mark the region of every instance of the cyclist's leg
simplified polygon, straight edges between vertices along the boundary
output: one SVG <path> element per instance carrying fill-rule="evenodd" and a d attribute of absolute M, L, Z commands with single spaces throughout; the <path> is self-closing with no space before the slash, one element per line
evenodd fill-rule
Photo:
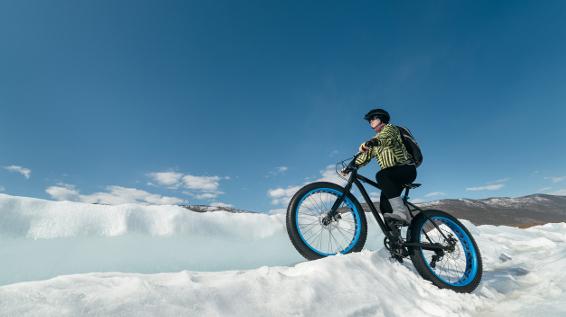
<path fill-rule="evenodd" d="M 402 189 L 401 185 L 398 183 L 395 166 L 378 171 L 376 175 L 376 179 L 377 183 L 381 186 L 380 205 L 380 210 L 384 213 L 388 213 L 392 212 L 392 208 L 390 203 L 388 199 L 400 196 Z"/>
<path fill-rule="evenodd" d="M 409 217 L 408 210 L 405 211 L 406 207 L 404 207 L 402 202 L 399 197 L 403 190 L 403 184 L 407 184 L 410 183 L 416 179 L 416 170 L 415 166 L 410 166 L 405 165 L 401 166 L 396 166 L 384 169 L 380 171 L 376 174 L 376 179 L 382 190 L 380 198 L 380 210 L 384 213 L 391 213 L 393 209 L 390 202 L 395 202 L 397 212 L 402 212 L 407 215 L 404 217 Z"/>

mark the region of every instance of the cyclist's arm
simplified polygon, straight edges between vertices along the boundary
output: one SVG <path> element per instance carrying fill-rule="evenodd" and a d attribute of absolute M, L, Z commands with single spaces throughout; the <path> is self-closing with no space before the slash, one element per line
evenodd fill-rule
<path fill-rule="evenodd" d="M 373 147 L 368 150 L 364 152 L 363 149 L 365 142 L 361 144 L 359 149 L 362 153 L 356 158 L 355 163 L 356 167 L 362 167 L 368 164 L 373 156 Z"/>
<path fill-rule="evenodd" d="M 357 167 L 361 167 L 366 165 L 370 162 L 372 157 L 376 156 L 376 148 L 380 146 L 388 146 L 392 145 L 395 140 L 396 136 L 394 128 L 388 126 L 385 128 L 373 138 L 370 141 L 362 143 L 359 148 L 359 152 L 364 152 L 356 159 L 355 163 Z M 366 148 L 368 147 L 367 143 L 370 143 L 370 148 L 366 151 L 364 151 L 364 147 Z"/>
<path fill-rule="evenodd" d="M 359 152 L 365 151 L 368 147 L 391 146 L 395 142 L 397 135 L 395 129 L 390 127 L 386 127 L 378 134 L 370 140 L 360 145 Z"/>

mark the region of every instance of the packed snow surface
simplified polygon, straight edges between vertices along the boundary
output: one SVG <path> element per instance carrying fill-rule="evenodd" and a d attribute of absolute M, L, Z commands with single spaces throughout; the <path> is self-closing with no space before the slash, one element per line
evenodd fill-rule
<path fill-rule="evenodd" d="M 463 220 L 478 242 L 484 262 L 483 281 L 473 294 L 461 294 L 439 289 L 418 275 L 409 260 L 402 264 L 390 260 L 382 244 L 383 237 L 370 214 L 368 243 L 362 252 L 325 258 L 317 261 L 305 261 L 293 248 L 286 233 L 284 214 L 272 215 L 222 212 L 200 213 L 173 206 L 147 206 L 131 205 L 107 206 L 68 202 L 56 202 L 4 195 L 0 196 L 0 316 L 502 316 L 566 316 L 566 310 L 566 237 L 566 223 L 556 223 L 524 229 L 501 226 L 476 226 Z"/>

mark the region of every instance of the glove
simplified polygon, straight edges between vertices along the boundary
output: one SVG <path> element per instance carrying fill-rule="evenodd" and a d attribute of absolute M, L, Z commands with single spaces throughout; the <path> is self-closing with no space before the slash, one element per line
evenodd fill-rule
<path fill-rule="evenodd" d="M 351 172 L 351 168 L 346 167 L 344 168 L 339 172 L 343 175 L 344 176 L 345 176 Z"/>
<path fill-rule="evenodd" d="M 372 139 L 364 143 L 363 146 L 367 148 L 379 146 L 379 140 L 375 138 L 372 138 Z"/>

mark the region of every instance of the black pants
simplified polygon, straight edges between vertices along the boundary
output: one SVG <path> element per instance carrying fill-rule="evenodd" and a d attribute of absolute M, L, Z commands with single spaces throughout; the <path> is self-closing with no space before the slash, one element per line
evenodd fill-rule
<path fill-rule="evenodd" d="M 392 208 L 388 200 L 388 199 L 400 196 L 403 191 L 403 185 L 412 183 L 416 178 L 417 174 L 415 165 L 400 165 L 380 170 L 376 175 L 376 182 L 381 186 L 380 207 L 382 213 L 392 212 Z"/>

